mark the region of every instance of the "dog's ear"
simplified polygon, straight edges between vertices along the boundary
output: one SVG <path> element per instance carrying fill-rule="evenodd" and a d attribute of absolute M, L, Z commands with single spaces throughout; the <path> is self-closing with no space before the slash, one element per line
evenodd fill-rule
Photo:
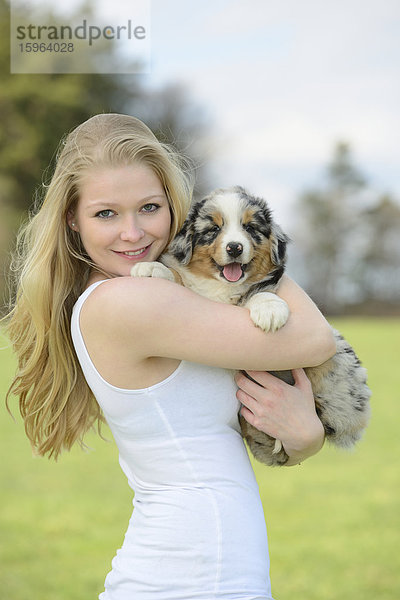
<path fill-rule="evenodd" d="M 195 224 L 200 210 L 207 200 L 207 197 L 193 204 L 185 221 L 181 229 L 172 241 L 168 249 L 168 253 L 172 254 L 181 264 L 185 266 L 189 264 L 192 257 L 195 239 Z"/>
<path fill-rule="evenodd" d="M 187 217 L 181 229 L 174 238 L 169 246 L 168 251 L 171 254 L 184 266 L 188 265 L 191 259 L 194 245 L 194 226 L 198 211 L 197 203 L 191 208 Z"/>
<path fill-rule="evenodd" d="M 283 232 L 279 225 L 273 223 L 271 230 L 270 238 L 271 248 L 271 259 L 273 264 L 277 266 L 284 265 L 286 261 L 286 253 L 287 243 L 290 241 L 288 236 Z"/>
<path fill-rule="evenodd" d="M 183 265 L 187 265 L 190 261 L 192 256 L 193 248 L 193 238 L 194 230 L 193 223 L 187 220 L 181 229 L 175 237 L 171 243 L 168 248 L 168 253 L 172 255 Z"/>

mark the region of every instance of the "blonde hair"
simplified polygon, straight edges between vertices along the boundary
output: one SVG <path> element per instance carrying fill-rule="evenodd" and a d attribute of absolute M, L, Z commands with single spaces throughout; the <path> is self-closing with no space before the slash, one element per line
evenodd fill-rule
<path fill-rule="evenodd" d="M 67 216 L 75 207 L 79 199 L 79 186 L 81 179 L 89 169 L 142 163 L 151 167 L 162 183 L 169 201 L 171 216 L 170 241 L 181 227 L 189 209 L 192 191 L 192 181 L 188 164 L 168 146 L 159 142 L 151 131 L 139 120 L 131 116 L 116 114 L 101 114 L 91 118 L 72 131 L 60 145 L 55 170 L 43 201 L 20 232 L 11 271 L 14 276 L 15 298 L 7 318 L 7 331 L 18 360 L 17 372 L 7 394 L 7 403 L 11 393 L 17 396 L 27 435 L 36 454 L 57 458 L 63 449 L 70 449 L 76 441 L 82 446 L 85 433 L 96 423 L 99 429 L 103 418 L 99 407 L 84 378 L 75 353 L 70 332 L 70 320 L 74 304 L 84 288 L 93 265 L 82 246 L 79 235 L 67 225 Z"/>

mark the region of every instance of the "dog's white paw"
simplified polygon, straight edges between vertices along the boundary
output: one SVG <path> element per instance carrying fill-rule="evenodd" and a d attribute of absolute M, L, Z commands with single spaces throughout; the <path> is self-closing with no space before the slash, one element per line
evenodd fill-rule
<path fill-rule="evenodd" d="M 246 304 L 246 306 L 250 311 L 251 318 L 255 325 L 261 328 L 266 332 L 271 331 L 275 331 L 282 327 L 286 322 L 289 316 L 289 308 L 286 302 L 273 293 L 267 292 L 261 292 L 251 297 Z"/>
<path fill-rule="evenodd" d="M 152 277 L 166 279 L 174 281 L 174 276 L 170 269 L 161 263 L 157 262 L 142 262 L 133 266 L 130 273 L 132 277 Z"/>

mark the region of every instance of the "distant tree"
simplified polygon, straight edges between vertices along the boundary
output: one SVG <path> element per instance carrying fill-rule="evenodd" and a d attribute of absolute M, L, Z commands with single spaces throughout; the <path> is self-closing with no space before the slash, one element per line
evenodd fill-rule
<path fill-rule="evenodd" d="M 292 236 L 296 243 L 295 257 L 289 264 L 295 272 L 298 280 L 307 290 L 324 312 L 331 314 L 354 309 L 381 311 L 400 305 L 400 204 L 389 195 L 378 195 L 367 188 L 364 176 L 354 164 L 349 145 L 341 141 L 336 146 L 326 173 L 325 186 L 302 193 L 297 206 L 297 228 Z"/>
<path fill-rule="evenodd" d="M 349 289 L 350 280 L 348 276 L 354 262 L 357 258 L 358 233 L 360 212 L 362 208 L 360 194 L 365 185 L 364 177 L 352 161 L 350 146 L 346 143 L 340 142 L 335 147 L 332 160 L 328 167 L 325 186 L 305 192 L 301 197 L 298 204 L 298 228 L 296 236 L 303 264 L 303 279 L 308 291 L 323 310 L 330 312 L 339 310 L 344 302 Z"/>
<path fill-rule="evenodd" d="M 364 212 L 365 234 L 364 238 L 365 242 L 363 251 L 360 258 L 359 269 L 355 275 L 360 288 L 360 296 L 370 302 L 379 302 L 400 303 L 400 206 L 390 195 L 382 195 L 374 206 Z"/>

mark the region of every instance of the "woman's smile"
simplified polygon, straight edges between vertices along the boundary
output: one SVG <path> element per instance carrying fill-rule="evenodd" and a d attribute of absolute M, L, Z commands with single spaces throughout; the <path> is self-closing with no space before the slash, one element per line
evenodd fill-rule
<path fill-rule="evenodd" d="M 140 258 L 144 258 L 148 253 L 150 249 L 151 245 L 151 244 L 148 245 L 143 247 L 137 250 L 121 251 L 119 251 L 113 250 L 114 253 L 121 256 L 122 257 L 131 260 L 139 259 Z"/>

